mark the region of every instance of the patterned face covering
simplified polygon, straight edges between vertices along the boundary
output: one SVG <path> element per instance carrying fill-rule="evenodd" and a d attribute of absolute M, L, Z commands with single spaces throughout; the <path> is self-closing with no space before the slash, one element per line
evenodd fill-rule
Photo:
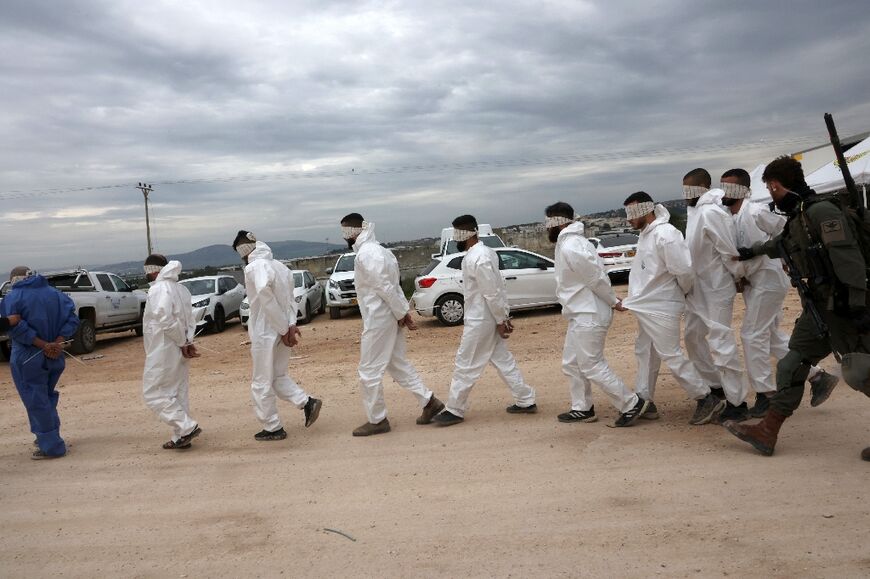
<path fill-rule="evenodd" d="M 241 244 L 236 247 L 237 253 L 243 258 L 247 257 L 256 247 L 256 243 L 249 243 L 245 244 Z"/>
<path fill-rule="evenodd" d="M 11 285 L 13 285 L 20 281 L 26 280 L 36 274 L 32 270 L 28 270 L 25 275 L 21 275 L 11 276 L 10 281 Z"/>
<path fill-rule="evenodd" d="M 647 201 L 635 203 L 625 206 L 626 216 L 627 220 L 631 220 L 638 219 L 654 211 L 654 203 Z"/>
<path fill-rule="evenodd" d="M 461 242 L 466 241 L 478 233 L 477 229 L 471 230 L 467 230 L 454 228 L 453 235 L 453 240 L 457 242 Z"/>
<path fill-rule="evenodd" d="M 157 274 L 161 271 L 163 266 L 157 265 L 144 265 L 144 273 L 147 275 L 153 274 Z"/>
<path fill-rule="evenodd" d="M 688 200 L 698 198 L 700 197 L 709 190 L 707 187 L 695 186 L 691 186 L 683 185 L 683 197 Z"/>
<path fill-rule="evenodd" d="M 739 184 L 722 182 L 719 187 L 724 191 L 724 197 L 730 199 L 743 199 L 749 196 L 751 191 L 748 187 Z"/>
<path fill-rule="evenodd" d="M 346 240 L 350 240 L 354 239 L 360 235 L 363 231 L 365 227 L 355 227 L 341 226 L 342 238 Z"/>
<path fill-rule="evenodd" d="M 556 216 L 550 217 L 546 217 L 544 225 L 545 229 L 549 229 L 572 223 L 575 220 L 567 218 L 563 216 Z"/>

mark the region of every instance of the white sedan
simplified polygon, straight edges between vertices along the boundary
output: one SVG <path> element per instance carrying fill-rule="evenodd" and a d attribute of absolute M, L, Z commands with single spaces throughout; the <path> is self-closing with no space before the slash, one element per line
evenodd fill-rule
<path fill-rule="evenodd" d="M 630 271 L 633 260 L 637 250 L 638 235 L 628 232 L 622 233 L 602 234 L 597 237 L 592 237 L 588 239 L 597 248 L 597 252 L 603 261 L 607 275 L 620 274 L 626 274 Z"/>
<path fill-rule="evenodd" d="M 557 305 L 555 273 L 555 265 L 553 261 L 543 256 L 517 248 L 494 248 L 499 258 L 500 272 L 505 280 L 511 311 Z M 411 299 L 411 307 L 422 316 L 436 316 L 444 325 L 453 326 L 463 323 L 464 309 L 461 266 L 464 253 L 434 258 L 415 280 L 415 291 Z"/>
<path fill-rule="evenodd" d="M 323 288 L 320 282 L 316 280 L 309 270 L 292 270 L 294 285 L 294 296 L 297 306 L 299 323 L 306 323 L 311 321 L 314 315 L 324 313 L 326 306 Z M 247 327 L 248 319 L 250 315 L 250 307 L 248 298 L 245 298 L 241 306 L 240 318 L 243 326 Z"/>
<path fill-rule="evenodd" d="M 219 333 L 225 329 L 226 320 L 240 315 L 241 304 L 245 297 L 245 288 L 231 276 L 225 275 L 192 278 L 180 281 L 188 290 L 192 297 L 192 304 L 198 329 L 206 327 L 211 331 Z"/>

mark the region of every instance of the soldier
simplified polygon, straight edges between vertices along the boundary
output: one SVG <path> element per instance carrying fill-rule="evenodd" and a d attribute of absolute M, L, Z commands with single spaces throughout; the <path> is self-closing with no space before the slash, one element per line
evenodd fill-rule
<path fill-rule="evenodd" d="M 804 298 L 804 309 L 797 321 L 789 342 L 789 352 L 778 362 L 776 375 L 777 391 L 770 401 L 770 410 L 760 423 L 749 425 L 729 421 L 724 424 L 728 431 L 766 455 L 772 455 L 782 423 L 799 407 L 810 367 L 835 350 L 840 353 L 868 352 L 870 324 L 870 313 L 867 308 L 867 286 L 865 261 L 846 215 L 836 204 L 819 197 L 807 186 L 800 162 L 788 157 L 779 157 L 766 167 L 762 177 L 778 209 L 788 216 L 784 231 L 772 240 L 755 244 L 750 248 L 739 248 L 740 260 L 746 260 L 762 256 L 785 259 L 792 276 L 806 279 L 808 294 Z M 819 323 L 827 324 L 828 333 L 824 332 Z M 869 452 L 866 448 L 861 457 L 868 459 Z M 844 377 L 850 370 L 844 361 Z"/>

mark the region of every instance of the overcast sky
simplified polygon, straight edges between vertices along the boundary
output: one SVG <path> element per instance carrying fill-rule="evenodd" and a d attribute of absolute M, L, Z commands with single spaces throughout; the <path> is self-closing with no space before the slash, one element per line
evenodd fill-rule
<path fill-rule="evenodd" d="M 484 2 L 222 1 L 5 0 L 0 8 L 0 129 L 1 272 L 21 262 L 39 268 L 143 258 L 146 250 L 143 196 L 129 184 L 154 181 L 152 227 L 155 249 L 171 254 L 231 240 L 239 228 L 254 230 L 261 239 L 339 240 L 339 217 L 356 210 L 375 223 L 382 241 L 435 235 L 457 214 L 472 212 L 481 221 L 501 225 L 540 220 L 545 204 L 568 200 L 580 214 L 619 206 L 626 195 L 642 188 L 661 200 L 679 197 L 680 177 L 691 168 L 705 166 L 715 175 L 737 165 L 749 169 L 776 156 L 826 141 L 822 113 L 834 112 L 842 136 L 870 130 L 870 20 L 866 2 L 574 1 L 545 0 Z"/>

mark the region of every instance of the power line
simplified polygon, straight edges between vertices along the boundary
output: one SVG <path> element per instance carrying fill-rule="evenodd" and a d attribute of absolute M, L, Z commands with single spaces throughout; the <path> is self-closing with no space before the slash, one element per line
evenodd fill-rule
<path fill-rule="evenodd" d="M 538 166 L 556 166 L 587 162 L 629 160 L 695 153 L 712 153 L 724 151 L 777 147 L 803 144 L 817 139 L 811 136 L 704 145 L 689 147 L 670 147 L 633 151 L 610 151 L 572 155 L 563 155 L 535 158 L 503 159 L 427 164 L 414 164 L 377 168 L 359 168 L 319 171 L 300 171 L 265 174 L 253 174 L 206 178 L 153 181 L 154 185 L 185 185 L 293 179 L 316 179 L 342 177 L 369 176 L 432 172 L 452 172 Z M 12 190 L 0 193 L 0 200 L 24 199 L 64 194 L 138 188 L 138 182 L 106 185 L 28 190 Z"/>

